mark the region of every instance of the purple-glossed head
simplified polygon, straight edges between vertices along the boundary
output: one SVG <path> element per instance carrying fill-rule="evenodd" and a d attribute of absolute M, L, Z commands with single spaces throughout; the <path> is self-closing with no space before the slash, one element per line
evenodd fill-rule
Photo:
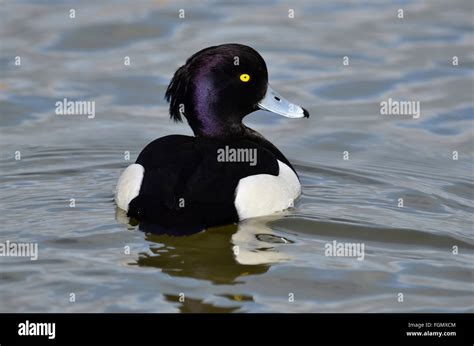
<path fill-rule="evenodd" d="M 237 44 L 225 44 L 204 49 L 191 56 L 175 73 L 167 89 L 165 97 L 170 104 L 170 117 L 177 121 L 182 121 L 182 116 L 186 117 L 196 136 L 224 137 L 241 130 L 242 126 L 242 119 L 248 114 L 258 109 L 262 109 L 291 118 L 309 117 L 309 113 L 301 107 L 291 103 L 271 89 L 268 84 L 268 74 L 265 62 L 258 52 L 248 46 Z"/>

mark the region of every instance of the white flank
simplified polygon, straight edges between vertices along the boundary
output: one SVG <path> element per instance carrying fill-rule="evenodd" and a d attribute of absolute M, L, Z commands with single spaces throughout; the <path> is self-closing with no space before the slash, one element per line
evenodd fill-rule
<path fill-rule="evenodd" d="M 128 211 L 129 204 L 139 193 L 144 174 L 144 167 L 139 164 L 132 164 L 127 167 L 121 175 L 118 181 L 115 196 L 115 201 L 118 207 L 126 211 Z"/>
<path fill-rule="evenodd" d="M 267 174 L 261 174 L 247 177 L 240 180 L 235 192 L 235 205 L 240 220 L 272 214 L 273 212 L 281 211 L 293 206 L 295 199 L 301 194 L 301 187 L 298 179 L 295 173 L 284 163 L 278 161 L 279 169 L 279 175 L 275 176 Z"/>

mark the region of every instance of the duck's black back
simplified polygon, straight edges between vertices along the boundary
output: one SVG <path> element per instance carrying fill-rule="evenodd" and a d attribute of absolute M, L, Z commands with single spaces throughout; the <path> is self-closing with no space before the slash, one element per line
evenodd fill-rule
<path fill-rule="evenodd" d="M 291 167 L 287 159 L 269 142 L 252 130 L 248 129 L 247 135 L 237 139 L 218 139 L 173 135 L 160 138 L 147 145 L 140 154 L 136 162 L 144 167 L 144 175 L 139 195 L 130 202 L 128 215 L 141 220 L 157 223 L 165 229 L 171 229 L 204 228 L 238 221 L 238 216 L 234 205 L 235 191 L 240 179 L 253 175 L 262 174 L 279 175 L 279 169 L 277 159 Z M 254 167 L 248 162 L 219 162 L 218 157 L 218 149 L 225 149 L 226 145 L 230 149 L 255 149 L 256 159 Z"/>

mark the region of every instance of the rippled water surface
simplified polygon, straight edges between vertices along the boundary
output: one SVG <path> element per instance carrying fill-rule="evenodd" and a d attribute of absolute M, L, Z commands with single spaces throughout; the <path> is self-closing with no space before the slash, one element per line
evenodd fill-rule
<path fill-rule="evenodd" d="M 389 312 L 474 311 L 473 286 L 474 233 L 473 228 L 473 6 L 471 1 L 365 1 L 358 2 L 334 1 L 246 1 L 174 2 L 162 1 L 66 3 L 37 1 L 7 1 L 0 4 L 1 57 L 0 105 L 1 241 L 36 242 L 39 247 L 39 260 L 0 257 L 0 312 L 75 312 Z M 273 87 L 311 112 L 311 119 L 291 120 L 260 111 L 249 116 L 245 123 L 265 135 L 294 163 L 302 181 L 303 194 L 292 211 L 182 237 L 160 236 L 140 231 L 115 209 L 113 194 L 118 175 L 151 140 L 172 133 L 190 134 L 186 125 L 169 122 L 163 95 L 171 75 L 188 56 L 206 46 L 235 41 L 255 47 L 266 59 Z M 55 102 L 63 99 L 96 101 L 96 117 L 55 115 Z M 380 115 L 380 102 L 388 99 L 421 101 L 421 117 Z M 365 247 L 364 259 L 325 256 L 325 245 L 334 241 L 362 243 Z M 405 19 L 397 19 L 397 8 L 404 8 Z M 288 19 L 289 8 L 295 9 L 295 19 Z M 180 8 L 185 9 L 185 20 L 177 17 Z M 349 56 L 350 66 L 342 65 L 343 56 Z M 76 19 L 69 18 L 70 8 L 76 9 Z M 130 66 L 123 65 L 125 55 L 131 58 Z M 459 58 L 459 66 L 452 65 L 453 55 Z M 15 66 L 15 56 L 21 57 L 21 66 Z M 123 156 L 129 150 L 130 161 Z"/>

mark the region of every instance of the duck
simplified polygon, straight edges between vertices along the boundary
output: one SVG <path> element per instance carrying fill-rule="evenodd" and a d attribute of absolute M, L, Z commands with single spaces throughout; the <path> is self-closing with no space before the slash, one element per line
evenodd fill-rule
<path fill-rule="evenodd" d="M 289 118 L 308 118 L 310 113 L 306 109 L 287 100 L 269 86 L 266 60 L 254 49 L 243 44 L 231 43 L 205 48 L 192 55 L 174 74 L 166 90 L 165 99 L 169 104 L 170 119 L 179 122 L 186 120 L 193 132 L 194 136 L 174 134 L 158 138 L 147 145 L 138 156 L 135 163 L 128 166 L 119 177 L 115 194 L 115 204 L 130 217 L 141 222 L 156 224 L 166 229 L 176 229 L 190 227 L 200 229 L 235 223 L 244 220 L 271 214 L 291 208 L 302 192 L 298 173 L 278 148 L 258 132 L 244 125 L 243 119 L 254 111 L 263 110 Z"/>

